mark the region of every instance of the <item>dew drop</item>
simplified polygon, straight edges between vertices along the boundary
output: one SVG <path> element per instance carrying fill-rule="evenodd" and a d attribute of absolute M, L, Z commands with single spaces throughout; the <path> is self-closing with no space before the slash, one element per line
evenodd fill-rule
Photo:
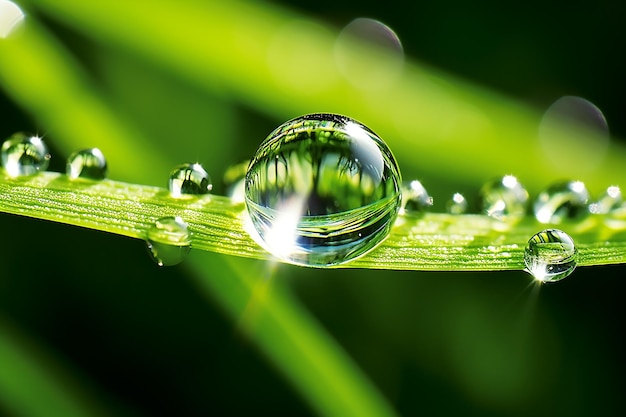
<path fill-rule="evenodd" d="M 385 143 L 367 127 L 349 117 L 333 114 L 309 114 L 284 123 L 271 133 L 260 146 L 251 162 L 246 176 L 245 187 L 246 203 L 257 241 L 275 256 L 297 264 L 322 267 L 344 263 L 369 251 L 386 238 L 397 216 L 401 198 L 400 186 L 401 180 L 399 169 L 391 152 Z"/>
<path fill-rule="evenodd" d="M 528 204 L 529 195 L 527 191 L 514 175 L 506 175 L 501 178 L 487 183 L 480 189 L 479 198 L 481 211 L 489 216 L 502 221 L 517 221 L 525 216 Z"/>
<path fill-rule="evenodd" d="M 605 191 L 603 195 L 595 202 L 589 205 L 589 211 L 594 214 L 606 214 L 610 212 L 619 207 L 622 203 L 622 195 L 620 187 L 616 186 L 609 186 Z"/>
<path fill-rule="evenodd" d="M 147 231 L 146 242 L 149 252 L 154 261 L 160 266 L 170 266 L 175 265 L 183 261 L 190 251 L 191 247 L 191 240 L 187 225 L 179 216 L 173 217 L 171 216 L 158 219 Z"/>
<path fill-rule="evenodd" d="M 371 90 L 381 89 L 392 84 L 398 77 L 403 69 L 404 59 L 403 48 L 399 39 L 395 32 L 382 22 L 368 18 L 357 18 L 344 27 L 337 38 L 334 48 L 335 59 L 340 73 L 357 88 Z M 382 55 L 378 59 L 371 59 L 368 66 L 363 66 L 363 56 L 371 56 L 373 51 Z"/>
<path fill-rule="evenodd" d="M 229 166 L 226 170 L 223 177 L 223 182 L 226 196 L 230 197 L 233 202 L 237 203 L 241 203 L 245 201 L 245 177 L 250 161 L 245 161 Z"/>
<path fill-rule="evenodd" d="M 39 136 L 20 132 L 13 135 L 3 143 L 1 150 L 2 163 L 7 173 L 12 177 L 26 176 L 35 174 L 40 171 L 45 171 L 49 165 L 49 161 L 51 157 L 45 144 Z"/>
<path fill-rule="evenodd" d="M 103 153 L 97 148 L 90 148 L 73 152 L 68 158 L 66 166 L 66 174 L 71 179 L 103 180 L 107 174 L 107 163 Z"/>
<path fill-rule="evenodd" d="M 402 185 L 402 200 L 401 213 L 412 213 L 425 211 L 433 206 L 433 199 L 419 180 L 414 180 L 403 184 Z"/>
<path fill-rule="evenodd" d="M 190 164 L 183 164 L 178 166 L 170 173 L 169 182 L 169 189 L 172 196 L 177 198 L 187 195 L 197 195 L 208 194 L 212 189 L 212 183 L 209 175 L 203 167 L 197 163 Z"/>
<path fill-rule="evenodd" d="M 529 239 L 524 255 L 524 259 L 527 271 L 537 280 L 541 282 L 553 282 L 558 281 L 570 275 L 575 269 L 577 262 L 577 249 L 573 240 L 567 233 L 557 229 L 546 229 L 536 234 Z"/>
<path fill-rule="evenodd" d="M 447 202 L 446 207 L 448 213 L 453 214 L 462 214 L 466 212 L 468 207 L 467 201 L 462 194 L 457 192 L 453 194 L 452 198 Z"/>
<path fill-rule="evenodd" d="M 536 219 L 542 223 L 552 223 L 557 224 L 569 220 L 579 220 L 589 213 L 588 206 L 590 197 L 587 189 L 583 182 L 579 181 L 568 181 L 556 183 L 538 195 L 533 208 Z"/>
<path fill-rule="evenodd" d="M 0 0 L 0 39 L 6 38 L 18 28 L 24 22 L 24 13 L 14 2 L 6 0 Z"/>

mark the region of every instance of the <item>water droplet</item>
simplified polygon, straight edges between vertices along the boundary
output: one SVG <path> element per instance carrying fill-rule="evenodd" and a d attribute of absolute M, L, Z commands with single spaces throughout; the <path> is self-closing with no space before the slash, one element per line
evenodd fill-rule
<path fill-rule="evenodd" d="M 609 131 L 606 119 L 598 107 L 584 98 L 573 96 L 564 96 L 555 101 L 544 114 L 539 127 L 539 140 L 545 154 L 550 158 L 556 155 L 562 155 L 566 152 L 568 163 L 576 167 L 577 172 L 586 172 L 592 170 L 602 163 L 607 153 L 610 140 Z"/>
<path fill-rule="evenodd" d="M 524 255 L 524 259 L 527 271 L 537 280 L 543 282 L 551 282 L 558 281 L 568 276 L 574 271 L 577 261 L 577 250 L 574 241 L 567 233 L 557 229 L 546 229 L 536 234 L 529 239 Z"/>
<path fill-rule="evenodd" d="M 358 88 L 363 89 L 373 90 L 388 86 L 397 79 L 403 69 L 404 59 L 403 47 L 398 37 L 391 28 L 379 21 L 368 18 L 357 18 L 346 25 L 337 38 L 334 48 L 335 58 L 338 69 L 346 79 Z M 363 57 L 372 56 L 373 53 L 381 54 L 368 62 L 369 65 L 363 66 Z"/>
<path fill-rule="evenodd" d="M 481 188 L 479 196 L 480 201 L 481 211 L 489 216 L 502 221 L 513 221 L 521 219 L 525 216 L 528 204 L 529 194 L 517 178 L 511 175 L 506 175 L 501 178 L 487 183 Z"/>
<path fill-rule="evenodd" d="M 187 225 L 179 216 L 174 217 L 164 217 L 157 220 L 147 231 L 146 241 L 149 252 L 156 263 L 160 266 L 171 266 L 179 263 L 189 254 L 191 247 L 191 240 Z"/>
<path fill-rule="evenodd" d="M 212 189 L 212 183 L 208 173 L 206 171 L 201 165 L 197 163 L 191 164 L 183 164 L 178 166 L 170 173 L 169 182 L 169 189 L 172 196 L 177 198 L 187 195 L 197 195 L 208 194 Z"/>
<path fill-rule="evenodd" d="M 609 186 L 602 196 L 595 202 L 589 205 L 589 211 L 594 214 L 606 214 L 619 207 L 622 203 L 622 195 L 620 187 L 616 186 Z"/>
<path fill-rule="evenodd" d="M 289 121 L 275 129 L 260 146 L 250 164 L 246 177 L 246 204 L 260 243 L 276 256 L 297 264 L 322 267 L 346 262 L 369 251 L 386 238 L 396 218 L 400 204 L 400 173 L 393 155 L 382 139 L 364 125 L 347 117 L 333 114 L 310 114 Z"/>
<path fill-rule="evenodd" d="M 427 191 L 424 187 L 421 182 L 417 180 L 415 180 L 402 184 L 402 204 L 401 211 L 402 213 L 421 212 L 430 208 L 433 204 L 433 198 L 429 196 Z"/>
<path fill-rule="evenodd" d="M 80 150 L 73 153 L 68 157 L 66 168 L 67 176 L 71 179 L 101 180 L 105 178 L 107 173 L 107 162 L 102 152 L 97 148 L 90 148 L 88 149 Z"/>
<path fill-rule="evenodd" d="M 233 202 L 237 203 L 241 203 L 245 201 L 245 177 L 250 161 L 245 161 L 229 166 L 226 170 L 223 177 L 223 180 L 226 196 L 230 197 Z"/>
<path fill-rule="evenodd" d="M 467 201 L 462 194 L 457 192 L 453 194 L 452 198 L 447 202 L 446 207 L 447 211 L 451 214 L 462 214 L 466 212 L 468 207 Z"/>
<path fill-rule="evenodd" d="M 0 39 L 6 38 L 18 28 L 24 20 L 24 13 L 14 2 L 6 0 L 0 0 Z"/>
<path fill-rule="evenodd" d="M 45 171 L 49 165 L 50 155 L 46 146 L 42 139 L 38 136 L 20 132 L 13 135 L 3 143 L 1 150 L 2 163 L 7 173 L 13 177 L 32 175 L 40 171 Z"/>
<path fill-rule="evenodd" d="M 547 189 L 539 194 L 534 204 L 534 214 L 538 221 L 542 223 L 553 223 L 557 224 L 569 220 L 579 220 L 589 213 L 588 209 L 588 205 L 590 197 L 585 185 L 580 181 L 568 181 L 556 183 Z"/>

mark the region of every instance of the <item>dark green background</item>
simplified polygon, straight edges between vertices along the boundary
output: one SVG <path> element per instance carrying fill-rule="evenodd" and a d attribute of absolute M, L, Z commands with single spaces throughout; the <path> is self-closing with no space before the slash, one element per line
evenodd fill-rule
<path fill-rule="evenodd" d="M 564 282 L 535 289 L 523 272 L 473 273 L 401 272 L 346 270 L 319 271 L 280 265 L 276 281 L 290 286 L 383 392 L 401 415 L 554 416 L 620 415 L 624 413 L 623 304 L 624 270 L 622 266 L 582 268 Z M 102 394 L 122 414 L 128 409 L 142 415 L 218 415 L 222 416 L 311 415 L 309 409 L 215 304 L 204 299 L 185 274 L 184 265 L 162 269 L 151 263 L 142 242 L 82 229 L 6 215 L 1 215 L 0 315 L 49 351 L 80 380 Z M 564 94 L 585 97 L 603 110 L 615 138 L 626 138 L 626 123 L 623 116 L 625 40 L 622 27 L 625 16 L 614 2 L 547 3 L 457 2 L 344 2 L 326 1 L 280 3 L 339 27 L 360 16 L 379 19 L 397 31 L 408 57 L 511 96 L 542 109 Z M 230 151 L 226 163 L 249 157 L 260 140 L 283 120 L 274 120 L 236 103 L 233 111 L 236 134 L 248 138 L 249 150 L 242 146 Z M 19 130 L 46 130 L 5 97 L 0 95 L 0 138 Z M 55 28 L 98 78 L 97 59 L 89 42 L 55 24 Z M 50 170 L 63 171 L 63 158 L 55 158 Z M 214 168 L 209 170 L 216 180 L 222 174 Z M 193 254 L 211 261 L 213 254 Z M 437 183 L 426 185 L 436 195 Z"/>

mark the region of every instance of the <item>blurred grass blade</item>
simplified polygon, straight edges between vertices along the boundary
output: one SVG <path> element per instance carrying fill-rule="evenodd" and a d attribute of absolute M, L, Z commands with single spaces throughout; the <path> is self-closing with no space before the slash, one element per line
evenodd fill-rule
<path fill-rule="evenodd" d="M 477 183 L 508 173 L 516 174 L 533 192 L 545 186 L 547 182 L 568 178 L 584 180 L 592 190 L 600 190 L 611 184 L 626 182 L 626 175 L 621 167 L 626 157 L 624 145 L 612 144 L 607 157 L 584 178 L 578 178 L 585 164 L 584 151 L 572 151 L 566 147 L 557 155 L 546 155 L 537 137 L 541 114 L 509 99 L 471 86 L 449 76 L 408 62 L 402 76 L 389 88 L 374 93 L 356 89 L 340 72 L 334 64 L 333 50 L 337 33 L 319 22 L 264 2 L 191 0 L 176 2 L 162 0 L 129 2 L 120 0 L 92 3 L 75 0 L 30 0 L 34 6 L 100 42 L 119 45 L 172 70 L 215 93 L 231 94 L 282 121 L 303 113 L 330 111 L 347 114 L 360 120 L 380 134 L 397 154 L 400 164 L 413 173 L 428 173 L 460 182 Z M 563 126 L 560 132 L 566 143 L 587 143 L 589 153 L 594 151 L 594 133 Z M 368 54 L 352 57 L 361 69 L 373 66 L 387 55 L 372 49 Z M 582 161 L 574 155 L 583 155 Z"/>

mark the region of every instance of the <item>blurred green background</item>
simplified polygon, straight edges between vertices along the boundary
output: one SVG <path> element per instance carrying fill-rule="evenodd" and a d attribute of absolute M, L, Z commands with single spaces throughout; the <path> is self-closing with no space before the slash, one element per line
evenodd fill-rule
<path fill-rule="evenodd" d="M 271 286 L 288 288 L 345 350 L 400 415 L 553 416 L 623 415 L 624 411 L 623 273 L 622 266 L 582 268 L 564 282 L 537 288 L 523 272 L 471 273 L 349 270 L 319 270 L 280 265 L 271 269 Z M 143 242 L 73 227 L 1 214 L 0 345 L 11 339 L 35 365 L 43 363 L 63 390 L 70 385 L 93 415 L 209 415 L 224 416 L 279 415 L 305 416 L 316 414 L 300 393 L 283 376 L 282 365 L 267 360 L 243 325 L 201 287 L 185 264 L 159 269 L 148 257 Z M 417 62 L 524 102 L 541 112 L 562 95 L 576 95 L 590 100 L 603 111 L 615 140 L 626 137 L 626 127 L 621 100 L 625 96 L 623 14 L 608 0 L 593 3 L 529 2 L 512 6 L 493 1 L 464 2 L 322 1 L 256 2 L 272 14 L 277 6 L 313 18 L 338 31 L 356 17 L 376 18 L 391 27 L 401 39 L 407 61 Z M 281 104 L 265 112 L 264 102 L 257 103 L 229 90 L 220 79 L 206 79 L 214 88 L 201 90 L 196 83 L 113 42 L 96 41 L 52 14 L 39 13 L 34 1 L 32 11 L 73 54 L 118 118 L 135 126 L 167 164 L 199 160 L 213 177 L 215 193 L 223 193 L 222 174 L 229 165 L 251 157 L 259 142 L 276 126 L 294 116 Z M 55 143 L 55 132 L 30 109 L 23 108 L 5 94 L 7 86 L 0 86 L 0 138 L 21 130 L 45 133 L 53 153 L 51 171 L 64 171 L 64 159 L 70 151 Z M 422 178 L 436 201 L 459 189 L 471 196 L 480 185 L 462 172 L 430 172 Z M 167 173 L 142 164 L 142 152 L 125 153 L 125 171 L 111 171 L 114 179 L 166 186 Z M 54 409 L 14 362 L 0 356 L 3 374 L 24 397 Z M 221 255 L 192 252 L 193 262 L 202 262 L 216 281 L 229 278 Z M 233 260 L 257 280 L 264 280 L 269 268 L 260 262 L 237 258 Z M 0 393 L 0 415 L 21 415 L 12 399 Z M 419 177 L 420 166 L 401 166 L 403 171 Z M 138 172 L 124 176 L 136 160 Z M 87 136 L 83 146 L 92 146 Z"/>

